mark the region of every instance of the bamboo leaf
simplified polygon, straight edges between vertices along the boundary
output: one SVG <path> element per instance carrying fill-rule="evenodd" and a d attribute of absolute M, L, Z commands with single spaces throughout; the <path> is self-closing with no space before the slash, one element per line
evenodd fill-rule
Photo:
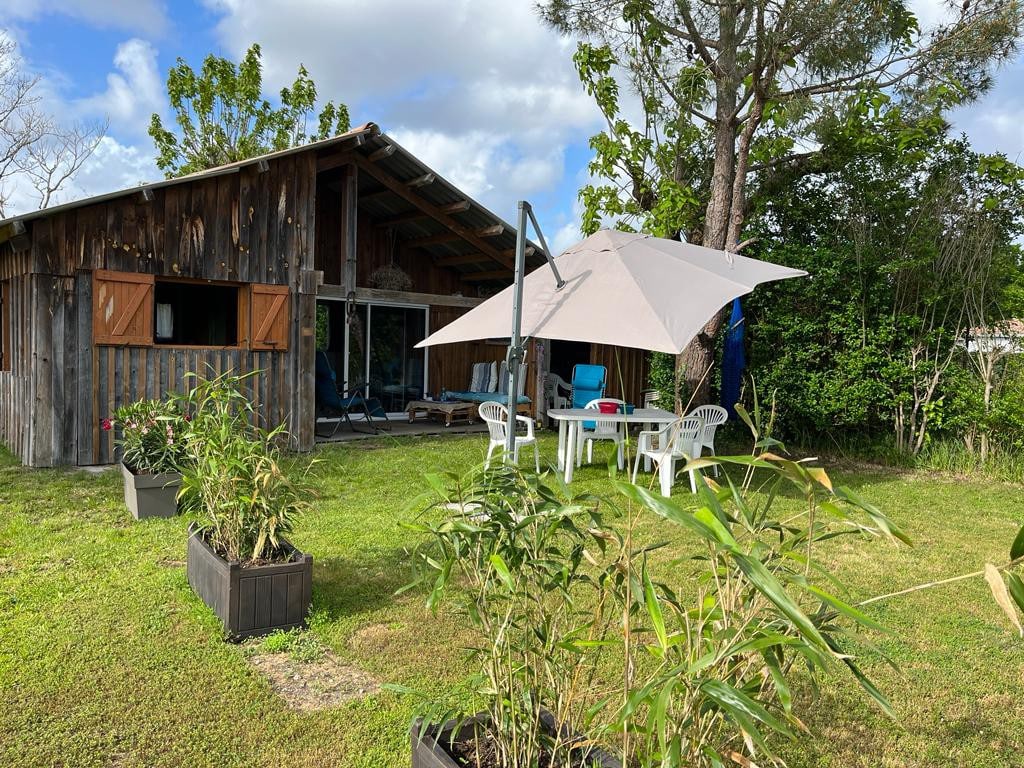
<path fill-rule="evenodd" d="M 490 555 L 489 559 L 495 571 L 501 580 L 509 590 L 512 590 L 514 585 L 511 574 L 503 558 L 497 552 Z"/>
<path fill-rule="evenodd" d="M 650 578 L 645 562 L 642 571 L 642 576 L 644 587 L 645 604 L 660 646 L 663 652 L 668 650 L 668 638 L 663 616 L 654 585 Z"/>
<path fill-rule="evenodd" d="M 986 563 L 984 571 L 985 578 L 989 585 L 996 602 L 1008 617 L 1020 636 L 1024 639 L 1024 627 L 1022 627 L 1021 622 L 1002 576 L 996 567 L 990 563 Z"/>
<path fill-rule="evenodd" d="M 840 612 L 862 625 L 881 632 L 889 631 L 882 625 L 858 609 L 821 589 L 811 584 L 808 584 L 804 587 L 810 592 Z"/>
<path fill-rule="evenodd" d="M 788 617 L 806 639 L 823 649 L 829 648 L 826 641 L 814 624 L 790 597 L 783 586 L 767 569 L 761 562 L 732 550 L 731 556 L 756 589 L 762 593 Z"/>
<path fill-rule="evenodd" d="M 769 712 L 764 706 L 736 688 L 720 680 L 711 679 L 701 683 L 700 687 L 703 693 L 720 705 L 728 709 L 732 712 L 741 712 L 748 717 L 763 723 L 779 733 L 788 736 L 792 735 L 787 725 L 781 720 Z"/>
<path fill-rule="evenodd" d="M 1012 598 L 1022 612 L 1024 612 L 1024 581 L 1016 574 L 1010 572 L 1007 576 L 1008 587 Z"/>
<path fill-rule="evenodd" d="M 682 525 L 706 540 L 715 543 L 720 543 L 717 534 L 704 523 L 696 519 L 693 514 L 685 510 L 672 500 L 659 496 L 654 495 L 642 487 L 630 483 L 616 482 L 616 488 L 625 496 L 668 520 Z"/>
<path fill-rule="evenodd" d="M 1024 557 L 1024 526 L 1022 526 L 1019 531 L 1011 547 L 1010 554 L 1010 560 L 1016 560 L 1019 558 Z"/>

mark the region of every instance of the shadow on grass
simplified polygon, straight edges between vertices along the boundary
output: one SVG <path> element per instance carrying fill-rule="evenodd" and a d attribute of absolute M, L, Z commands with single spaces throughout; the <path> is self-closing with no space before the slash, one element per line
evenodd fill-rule
<path fill-rule="evenodd" d="M 313 610 L 324 614 L 330 620 L 372 612 L 396 602 L 395 592 L 409 581 L 411 576 L 408 555 L 404 550 L 396 548 L 382 552 L 373 559 L 357 560 L 341 557 L 325 557 L 315 561 L 313 575 Z"/>

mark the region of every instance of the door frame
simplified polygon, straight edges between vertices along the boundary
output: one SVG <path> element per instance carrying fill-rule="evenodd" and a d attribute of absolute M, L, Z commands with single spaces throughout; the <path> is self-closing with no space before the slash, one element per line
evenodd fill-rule
<path fill-rule="evenodd" d="M 372 330 L 372 310 L 374 306 L 422 310 L 424 314 L 424 321 L 425 339 L 430 333 L 430 304 L 394 301 L 352 300 L 357 306 L 362 305 L 366 307 L 366 332 L 367 340 L 365 352 L 364 369 L 368 374 L 370 367 L 370 345 Z M 351 347 L 349 338 L 350 326 L 347 310 L 345 316 L 344 354 L 341 374 L 343 386 L 348 387 L 349 373 L 349 356 Z M 428 392 L 429 378 L 429 356 L 430 350 L 429 347 L 423 349 L 424 354 L 423 375 L 423 393 Z M 317 301 L 341 302 L 347 306 L 349 299 L 341 297 L 318 296 Z M 389 413 L 388 416 L 399 416 L 403 413 Z M 368 391 L 364 391 L 364 396 L 369 397 Z"/>

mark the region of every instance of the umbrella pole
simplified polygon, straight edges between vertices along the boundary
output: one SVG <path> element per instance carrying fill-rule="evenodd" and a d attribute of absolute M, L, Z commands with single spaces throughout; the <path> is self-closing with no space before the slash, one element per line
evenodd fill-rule
<path fill-rule="evenodd" d="M 519 380 L 521 375 L 521 363 L 525 354 L 521 334 L 523 283 L 525 272 L 526 228 L 529 203 L 521 200 L 518 204 L 517 239 L 516 241 L 513 304 L 512 331 L 507 356 L 509 383 L 507 405 L 508 416 L 506 442 L 506 456 L 508 461 L 512 461 L 515 446 Z"/>

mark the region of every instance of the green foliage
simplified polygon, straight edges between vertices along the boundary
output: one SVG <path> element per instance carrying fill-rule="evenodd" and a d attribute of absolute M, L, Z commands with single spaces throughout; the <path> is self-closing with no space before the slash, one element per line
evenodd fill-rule
<path fill-rule="evenodd" d="M 278 630 L 263 638 L 253 649 L 267 653 L 287 653 L 292 660 L 303 663 L 312 663 L 322 659 L 327 650 L 315 635 L 308 631 L 295 628 L 288 631 Z"/>
<path fill-rule="evenodd" d="M 121 451 L 121 461 L 134 472 L 155 474 L 180 471 L 185 459 L 185 435 L 188 425 L 183 412 L 176 401 L 142 400 L 119 408 L 115 411 L 114 421 L 109 424 L 118 428 L 120 433 L 117 443 Z"/>
<path fill-rule="evenodd" d="M 814 684 L 828 671 L 846 668 L 870 698 L 891 715 L 891 707 L 857 664 L 858 649 L 865 648 L 861 630 L 882 630 L 881 625 L 843 597 L 847 590 L 817 553 L 825 541 L 848 537 L 910 541 L 883 513 L 848 488 L 836 487 L 822 467 L 772 454 L 759 408 L 749 420 L 757 443 L 752 455 L 695 461 L 696 468 L 722 462 L 745 470 L 744 482 L 718 487 L 702 481 L 696 510 L 623 481 L 614 483 L 627 506 L 625 530 L 604 521 L 596 498 L 563 499 L 541 479 L 505 467 L 465 479 L 452 475 L 431 480 L 449 514 L 416 528 L 430 538 L 416 553 L 417 584 L 428 587 L 427 605 L 436 610 L 458 585 L 459 614 L 476 632 L 470 663 L 480 672 L 469 677 L 454 701 L 429 695 L 421 712 L 432 724 L 487 713 L 489 743 L 495 744 L 501 765 L 535 768 L 546 751 L 560 765 L 580 743 L 551 728 L 542 715 L 546 707 L 568 731 L 593 737 L 620 734 L 623 765 L 711 767 L 774 756 L 773 737 L 791 738 L 804 726 L 792 694 L 794 668 L 804 668 Z M 673 553 L 672 567 L 664 570 L 649 559 L 658 546 L 632 544 L 632 531 L 639 510 L 657 515 L 691 535 L 688 547 Z M 620 655 L 626 674 L 614 687 L 591 685 L 607 657 Z M 801 499 L 798 514 L 776 508 L 788 494 Z M 672 586 L 680 577 L 679 564 L 686 564 L 688 591 Z"/>
<path fill-rule="evenodd" d="M 316 306 L 315 328 L 316 350 L 327 350 L 329 343 L 329 322 L 330 316 L 328 307 L 321 303 Z"/>
<path fill-rule="evenodd" d="M 990 429 L 980 398 L 981 386 L 959 344 L 970 325 L 1005 313 L 1008 293 L 1024 274 L 1019 248 L 1013 242 L 1024 230 L 1020 204 L 1024 197 L 1019 170 L 1004 160 L 974 153 L 964 139 L 950 139 L 932 115 L 918 120 L 884 98 L 858 97 L 857 117 L 834 130 L 833 143 L 843 163 L 829 173 L 789 179 L 762 198 L 751 222 L 759 238 L 751 252 L 764 259 L 808 270 L 810 279 L 763 286 L 746 300 L 752 372 L 766 391 L 779 391 L 784 434 L 805 438 L 892 435 L 900 449 L 918 453 L 933 438 Z M 993 409 L 1013 422 L 1016 382 L 999 391 L 1000 405 Z M 1002 436 L 1012 435 L 1013 426 L 999 429 Z"/>
<path fill-rule="evenodd" d="M 280 105 L 275 107 L 263 95 L 261 48 L 255 42 L 237 65 L 228 59 L 211 54 L 206 57 L 198 74 L 181 57 L 168 73 L 167 88 L 170 103 L 175 115 L 175 128 L 166 127 L 158 114 L 152 114 L 149 131 L 158 151 L 157 164 L 170 177 L 203 170 L 332 136 L 347 131 L 351 124 L 345 104 L 329 101 L 321 110 L 312 129 L 308 126 L 317 101 L 317 89 L 306 68 L 300 64 L 294 84 L 280 91 Z"/>
<path fill-rule="evenodd" d="M 417 583 L 429 586 L 428 606 L 436 610 L 445 595 L 459 587 L 459 615 L 475 630 L 478 639 L 470 651 L 473 668 L 480 670 L 463 681 L 460 700 L 432 697 L 422 711 L 431 723 L 441 723 L 452 717 L 462 720 L 484 711 L 489 721 L 489 738 L 497 752 L 497 764 L 509 768 L 537 768 L 546 754 L 553 765 L 569 765 L 586 750 L 560 729 L 551 729 L 543 716 L 547 708 L 558 722 L 579 734 L 588 720 L 584 695 L 595 674 L 587 651 L 602 645 L 615 614 L 610 610 L 607 579 L 597 579 L 585 569 L 588 561 L 596 564 L 616 538 L 604 523 L 594 498 L 565 499 L 536 477 L 523 475 L 513 468 L 504 466 L 463 479 L 453 474 L 431 479 L 441 495 L 437 505 L 456 510 L 437 522 L 425 522 L 417 529 L 429 537 L 427 544 L 416 551 Z"/>
<path fill-rule="evenodd" d="M 252 401 L 243 389 L 244 381 L 258 372 L 240 376 L 229 372 L 205 379 L 188 374 L 196 383 L 179 401 L 192 420 L 186 436 L 186 447 L 179 498 L 182 508 L 196 516 L 210 544 L 230 561 L 253 562 L 277 559 L 286 555 L 281 539 L 291 531 L 296 518 L 308 505 L 306 488 L 290 479 L 279 464 L 280 443 L 286 436 L 283 424 L 267 431 L 254 425 Z"/>
<path fill-rule="evenodd" d="M 217 764 L 232 768 L 287 762 L 296 768 L 335 765 L 357 768 L 409 768 L 409 724 L 416 701 L 387 691 L 318 711 L 293 710 L 243 659 L 247 647 L 220 642 L 218 619 L 188 592 L 183 557 L 188 520 L 180 517 L 125 527 L 121 479 L 116 473 L 31 469 L 0 448 L 0 690 L 10 706 L 0 709 L 0 763 L 10 768 L 62 765 L 99 768 L 122 761 L 158 768 Z M 1017 766 L 1024 732 L 1024 707 L 1014 705 L 1024 664 L 1024 644 L 1010 637 L 984 582 L 976 579 L 887 602 L 870 613 L 894 633 L 876 636 L 881 651 L 897 659 L 903 671 L 894 670 L 878 653 L 860 654 L 857 663 L 890 698 L 900 722 L 885 718 L 851 675 L 826 675 L 816 693 L 796 667 L 791 675 L 793 706 L 810 732 L 773 742 L 788 766 Z M 316 510 L 299 518 L 292 536 L 317 557 L 313 589 L 314 634 L 345 662 L 402 685 L 446 691 L 472 670 L 462 650 L 473 636 L 449 611 L 425 612 L 420 595 L 392 596 L 407 578 L 405 550 L 416 546 L 423 534 L 399 526 L 421 508 L 407 508 L 409 497 L 429 491 L 423 468 L 460 471 L 482 458 L 481 435 L 447 435 L 329 444 L 318 449 Z M 821 546 L 818 554 L 851 590 L 846 602 L 1006 559 L 1008 542 L 1021 526 L 1020 485 L 846 461 L 829 467 L 829 476 L 886 509 L 917 544 L 913 551 L 883 543 L 861 546 L 852 538 Z M 695 595 L 694 562 L 675 561 L 675 553 L 693 550 L 690 533 L 658 516 L 643 512 L 633 533 L 634 546 L 652 546 L 647 565 L 653 582 L 670 582 L 679 595 Z M 589 465 L 577 471 L 572 490 L 614 497 L 606 466 Z M 776 513 L 799 513 L 801 499 L 786 493 L 775 499 Z M 597 684 L 616 683 L 623 669 L 610 658 Z M 555 435 L 540 432 L 542 456 L 555 456 Z M 692 496 L 679 484 L 678 501 L 687 506 Z M 744 473 L 728 467 L 738 484 Z"/>
<path fill-rule="evenodd" d="M 725 6 L 710 2 L 679 3 L 668 0 L 543 0 L 537 7 L 546 24 L 581 40 L 573 57 L 579 77 L 606 121 L 606 128 L 590 141 L 595 154 L 589 169 L 596 181 L 581 190 L 584 232 L 590 233 L 604 220 L 618 227 L 689 239 L 720 248 L 728 218 L 742 220 L 746 207 L 777 174 L 810 173 L 832 162 L 846 125 L 896 99 L 915 120 L 896 145 L 902 151 L 941 126 L 940 111 L 974 98 L 989 86 L 995 65 L 1013 55 L 1024 17 L 1019 6 L 995 0 L 976 0 L 957 9 L 943 26 L 922 30 L 907 3 L 855 4 L 800 2 L 783 6 L 761 1 Z M 630 123 L 621 112 L 620 91 L 627 85 L 640 101 L 641 116 Z M 874 140 L 868 133 L 857 133 L 862 145 L 845 147 L 859 152 Z"/>

